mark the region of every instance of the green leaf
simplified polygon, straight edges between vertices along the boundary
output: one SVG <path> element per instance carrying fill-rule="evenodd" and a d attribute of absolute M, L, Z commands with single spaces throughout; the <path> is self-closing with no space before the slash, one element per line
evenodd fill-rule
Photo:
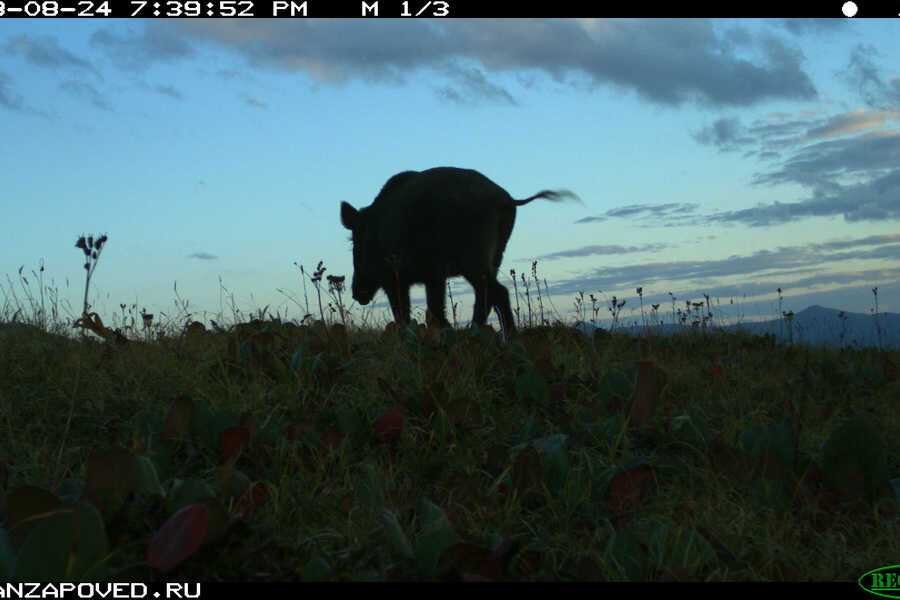
<path fill-rule="evenodd" d="M 710 544 L 699 532 L 689 527 L 678 527 L 663 523 L 654 525 L 648 537 L 649 558 L 657 568 L 689 573 L 695 575 L 717 560 L 715 551 Z"/>
<path fill-rule="evenodd" d="M 570 467 L 567 448 L 568 435 L 564 434 L 557 434 L 534 440 L 531 444 L 540 452 L 546 484 L 551 493 L 558 494 L 565 486 L 568 476 Z"/>
<path fill-rule="evenodd" d="M 427 578 L 435 575 L 440 558 L 444 551 L 458 542 L 458 537 L 441 508 L 424 497 L 420 502 L 419 515 L 422 522 L 422 530 L 416 540 L 414 553 L 419 573 Z"/>
<path fill-rule="evenodd" d="M 193 478 L 182 480 L 177 480 L 169 498 L 169 505 L 170 509 L 173 513 L 178 511 L 188 505 L 205 502 L 204 501 L 215 497 L 214 491 L 209 484 L 202 480 Z"/>
<path fill-rule="evenodd" d="M 395 514 L 387 509 L 383 509 L 379 516 L 383 529 L 390 547 L 396 552 L 405 558 L 410 559 L 414 559 L 414 554 L 408 539 L 403 530 Z"/>
<path fill-rule="evenodd" d="M 238 499 L 247 489 L 252 483 L 251 479 L 244 473 L 236 468 L 232 465 L 228 464 L 217 468 L 217 479 L 220 492 L 223 498 L 228 499 L 233 498 Z"/>
<path fill-rule="evenodd" d="M 619 370 L 610 370 L 603 375 L 598 385 L 598 391 L 601 398 L 605 401 L 615 400 L 620 401 L 625 401 L 630 398 L 634 387 L 635 378 L 633 372 L 631 375 Z"/>
<path fill-rule="evenodd" d="M 377 514 L 384 509 L 385 503 L 385 495 L 381 475 L 374 464 L 367 462 L 361 466 L 361 472 L 356 485 L 356 493 L 358 500 L 361 504 Z"/>
<path fill-rule="evenodd" d="M 190 423 L 190 429 L 191 435 L 196 441 L 212 451 L 218 451 L 219 437 L 215 425 L 213 412 L 205 401 L 196 398 L 193 402 Z"/>
<path fill-rule="evenodd" d="M 686 443 L 696 448 L 703 449 L 707 447 L 712 437 L 707 421 L 702 414 L 697 411 L 690 410 L 685 414 L 679 415 L 672 418 L 670 425 L 670 431 L 673 437 L 678 440 Z"/>
<path fill-rule="evenodd" d="M 777 424 L 761 425 L 748 428 L 742 432 L 737 445 L 755 461 L 755 466 L 760 469 L 763 475 L 771 479 L 786 481 L 790 479 L 790 475 L 793 471 L 795 459 L 795 441 L 792 420 L 789 418 Z"/>
<path fill-rule="evenodd" d="M 540 404 L 545 403 L 549 397 L 549 387 L 545 379 L 534 368 L 528 368 L 516 378 L 515 385 L 515 393 L 518 400 L 522 402 L 528 402 Z"/>
<path fill-rule="evenodd" d="M 290 370 L 296 373 L 300 368 L 302 363 L 303 357 L 303 353 L 301 348 L 298 348 L 292 355 L 289 365 Z"/>
<path fill-rule="evenodd" d="M 203 543 L 208 543 L 217 541 L 223 538 L 227 532 L 230 525 L 231 521 L 228 511 L 220 500 L 216 498 L 207 498 L 200 503 L 207 507 L 209 514 L 207 535 Z"/>
<path fill-rule="evenodd" d="M 165 495 L 159 480 L 156 469 L 152 461 L 145 456 L 139 456 L 135 458 L 135 493 L 149 495 L 158 496 Z"/>
<path fill-rule="evenodd" d="M 159 481 L 166 481 L 174 477 L 176 470 L 176 456 L 177 450 L 175 442 L 161 441 L 155 444 L 146 456 L 153 465 Z"/>
<path fill-rule="evenodd" d="M 618 575 L 621 580 L 628 581 L 638 581 L 644 579 L 645 569 L 645 556 L 638 539 L 634 533 L 629 530 L 622 530 L 615 533 L 610 540 L 604 554 L 604 560 Z"/>
<path fill-rule="evenodd" d="M 75 530 L 74 543 L 69 563 L 69 577 L 78 580 L 97 580 L 101 578 L 102 571 L 99 565 L 107 556 L 109 551 L 107 536 L 102 518 L 98 510 L 91 503 L 81 502 L 73 515 L 72 526 Z"/>
<path fill-rule="evenodd" d="M 75 479 L 65 479 L 60 484 L 58 491 L 59 498 L 64 502 L 73 504 L 78 502 L 84 495 L 85 484 L 83 481 Z"/>
<path fill-rule="evenodd" d="M 25 539 L 30 528 L 34 525 L 37 516 L 58 510 L 61 506 L 60 499 L 50 491 L 33 486 L 22 486 L 12 491 L 7 498 L 6 521 L 9 528 L 11 540 L 14 546 L 20 546 Z"/>
<path fill-rule="evenodd" d="M 73 508 L 61 508 L 37 520 L 30 529 L 26 538 L 19 551 L 13 579 L 23 582 L 54 582 L 67 581 L 67 567 L 74 538 L 72 523 Z"/>
<path fill-rule="evenodd" d="M 303 569 L 301 576 L 304 581 L 325 581 L 329 579 L 332 573 L 331 567 L 323 557 L 317 555 L 310 559 L 306 564 Z"/>
<path fill-rule="evenodd" d="M 14 571 L 15 563 L 15 555 L 5 528 L 0 527 L 0 581 L 7 581 L 11 580 Z"/>
<path fill-rule="evenodd" d="M 822 468 L 824 479 L 829 486 L 838 491 L 847 499 L 853 499 L 865 496 L 871 500 L 877 497 L 887 487 L 889 476 L 885 444 L 880 430 L 870 417 L 864 414 L 859 414 L 846 421 L 834 431 L 823 447 Z"/>

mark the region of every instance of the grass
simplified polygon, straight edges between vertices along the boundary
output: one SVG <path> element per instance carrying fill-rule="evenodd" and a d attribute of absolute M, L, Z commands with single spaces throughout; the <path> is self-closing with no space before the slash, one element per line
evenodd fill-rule
<path fill-rule="evenodd" d="M 417 324 L 404 329 L 352 326 L 339 299 L 343 280 L 331 279 L 333 323 L 305 318 L 300 325 L 261 314 L 229 327 L 192 324 L 188 302 L 165 323 L 132 314 L 130 328 L 114 332 L 83 310 L 81 330 L 95 331 L 76 338 L 59 334 L 71 325 L 47 316 L 61 312 L 34 298 L 22 313 L 35 325 L 0 329 L 0 515 L 23 564 L 25 536 L 43 516 L 21 517 L 22 506 L 42 487 L 68 503 L 91 502 L 102 516 L 106 549 L 93 573 L 112 579 L 233 580 L 691 580 L 852 580 L 900 555 L 900 418 L 899 352 L 776 345 L 773 339 L 690 328 L 672 338 L 599 332 L 590 338 L 549 319 L 539 285 L 526 289 L 526 326 L 512 342 L 504 343 L 492 329 L 436 331 Z M 313 310 L 328 318 L 319 287 L 324 269 L 318 265 Z M 151 479 L 124 477 L 136 459 L 153 471 Z"/>

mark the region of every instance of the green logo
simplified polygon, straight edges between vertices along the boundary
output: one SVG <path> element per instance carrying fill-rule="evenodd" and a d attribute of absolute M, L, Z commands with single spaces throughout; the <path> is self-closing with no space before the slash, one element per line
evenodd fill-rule
<path fill-rule="evenodd" d="M 900 565 L 894 565 L 877 568 L 864 574 L 859 578 L 858 583 L 862 589 L 872 594 L 886 598 L 896 599 L 900 599 Z"/>

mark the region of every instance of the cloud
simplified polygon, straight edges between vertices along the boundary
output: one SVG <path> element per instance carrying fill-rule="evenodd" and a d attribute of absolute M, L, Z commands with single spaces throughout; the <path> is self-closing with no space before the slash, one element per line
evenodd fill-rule
<path fill-rule="evenodd" d="M 644 263 L 617 267 L 607 266 L 595 269 L 583 275 L 561 282 L 554 287 L 554 293 L 574 293 L 581 290 L 596 289 L 606 290 L 655 285 L 663 282 L 682 285 L 695 285 L 701 282 L 706 286 L 725 285 L 719 280 L 735 277 L 760 281 L 767 277 L 790 277 L 790 281 L 795 281 L 796 275 L 802 271 L 814 273 L 804 281 L 809 286 L 815 281 L 826 282 L 831 275 L 823 268 L 837 263 L 863 260 L 900 261 L 900 244 L 895 236 L 886 236 L 881 241 L 875 236 L 853 240 L 843 240 L 798 246 L 779 247 L 773 250 L 761 250 L 748 255 L 709 260 L 679 261 Z"/>
<path fill-rule="evenodd" d="M 705 293 L 712 298 L 723 299 L 744 297 L 753 297 L 773 294 L 780 287 L 786 296 L 789 292 L 793 300 L 797 298 L 796 290 L 814 290 L 820 288 L 838 286 L 849 289 L 862 285 L 865 292 L 874 283 L 900 281 L 900 268 L 891 268 L 887 269 L 876 269 L 830 272 L 821 272 L 805 277 L 796 277 L 797 273 L 784 274 L 763 280 L 745 281 L 708 286 L 692 286 L 696 294 Z M 667 295 L 659 294 L 644 295 L 645 303 L 657 300 L 668 300 Z M 677 297 L 685 293 L 683 287 L 681 291 L 673 291 Z M 677 303 L 684 307 L 680 297 Z"/>
<path fill-rule="evenodd" d="M 15 92 L 12 88 L 12 81 L 10 77 L 0 70 L 0 107 L 9 111 L 47 118 L 51 118 L 49 114 L 43 111 L 32 108 L 26 104 L 22 95 Z"/>
<path fill-rule="evenodd" d="M 8 110 L 20 112 L 25 110 L 24 103 L 21 95 L 13 92 L 11 86 L 11 79 L 4 73 L 0 71 L 0 105 Z"/>
<path fill-rule="evenodd" d="M 796 183 L 816 188 L 834 189 L 840 180 L 849 176 L 860 177 L 871 177 L 900 164 L 900 131 L 879 131 L 843 139 L 823 141 L 803 147 L 795 152 L 775 170 L 757 174 L 754 178 L 754 183 L 759 184 Z"/>
<path fill-rule="evenodd" d="M 167 85 L 158 84 L 151 86 L 150 89 L 160 95 L 166 96 L 176 100 L 183 100 L 184 97 L 182 93 L 172 85 Z"/>
<path fill-rule="evenodd" d="M 704 145 L 712 145 L 722 151 L 729 151 L 734 150 L 751 143 L 755 140 L 746 134 L 741 124 L 739 119 L 732 117 L 730 118 L 721 118 L 715 121 L 710 125 L 693 134 L 693 137 L 700 143 Z"/>
<path fill-rule="evenodd" d="M 103 95 L 91 84 L 83 81 L 70 80 L 62 82 L 59 86 L 61 90 L 73 96 L 85 99 L 91 103 L 96 109 L 107 111 L 113 111 L 112 107 Z"/>
<path fill-rule="evenodd" d="M 88 61 L 77 56 L 71 52 L 61 47 L 55 38 L 48 36 L 31 36 L 22 34 L 10 38 L 3 47 L 4 51 L 22 57 L 30 64 L 50 69 L 72 68 L 89 72 L 101 79 L 99 71 Z"/>
<path fill-rule="evenodd" d="M 868 182 L 851 185 L 835 185 L 827 192 L 821 190 L 813 193 L 810 197 L 797 202 L 785 203 L 778 202 L 746 209 L 725 212 L 709 215 L 703 218 L 708 223 L 739 223 L 750 226 L 767 226 L 776 225 L 811 217 L 825 217 L 842 216 L 848 222 L 895 220 L 900 219 L 900 167 Z"/>
<path fill-rule="evenodd" d="M 659 243 L 636 246 L 606 245 L 591 245 L 563 251 L 556 252 L 539 256 L 538 259 L 545 260 L 551 260 L 562 258 L 580 257 L 598 255 L 617 255 L 633 253 L 652 252 L 657 252 L 671 246 L 669 244 Z M 530 259 L 519 259 L 522 260 L 532 260 Z"/>
<path fill-rule="evenodd" d="M 586 217 L 574 222 L 580 224 L 605 221 L 611 218 L 628 218 L 659 222 L 676 221 L 683 219 L 695 212 L 699 205 L 695 203 L 666 203 L 662 204 L 636 204 L 623 206 L 610 209 L 601 215 Z"/>
<path fill-rule="evenodd" d="M 893 220 L 900 219 L 900 131 L 894 125 L 900 118 L 900 109 L 859 109 L 825 116 L 814 113 L 791 115 L 776 113 L 745 126 L 736 118 L 719 119 L 693 135 L 696 140 L 724 152 L 742 151 L 745 157 L 754 157 L 769 162 L 768 167 L 753 174 L 752 184 L 774 186 L 791 183 L 808 189 L 808 193 L 797 201 L 766 204 L 742 210 L 728 211 L 682 221 L 677 224 L 739 223 L 751 226 L 770 226 L 811 217 L 843 216 L 847 222 Z"/>
<path fill-rule="evenodd" d="M 472 104 L 482 101 L 486 101 L 509 105 L 519 105 L 514 97 L 504 88 L 489 81 L 480 69 L 448 65 L 445 71 L 452 81 L 451 85 L 444 86 L 436 89 L 438 96 L 458 104 Z"/>
<path fill-rule="evenodd" d="M 711 146 L 722 152 L 740 151 L 761 157 L 775 157 L 780 152 L 818 141 L 846 136 L 867 131 L 881 131 L 889 122 L 900 120 L 900 110 L 857 110 L 825 117 L 808 114 L 793 118 L 788 115 L 777 113 L 764 119 L 759 119 L 749 126 L 743 125 L 738 117 L 721 118 L 691 135 L 698 143 Z"/>
<path fill-rule="evenodd" d="M 268 104 L 264 101 L 255 97 L 247 95 L 242 95 L 242 99 L 246 105 L 252 108 L 263 110 L 268 110 Z"/>
<path fill-rule="evenodd" d="M 844 79 L 853 87 L 868 106 L 877 108 L 900 109 L 900 78 L 894 78 L 889 81 L 884 80 L 871 57 L 880 55 L 876 47 L 869 45 L 860 44 L 855 47 L 851 53 L 849 63 L 843 74 Z"/>
<path fill-rule="evenodd" d="M 778 21 L 778 25 L 795 35 L 816 34 L 828 34 L 846 31 L 846 27 L 850 20 L 839 18 L 786 18 Z"/>
<path fill-rule="evenodd" d="M 137 32 L 129 28 L 126 33 L 115 32 L 110 28 L 100 29 L 93 33 L 90 39 L 91 45 L 103 52 L 119 67 L 127 70 L 142 71 L 159 62 L 168 62 L 192 56 L 194 52 L 193 47 L 180 36 L 176 34 L 170 23 L 143 27 Z"/>
<path fill-rule="evenodd" d="M 893 120 L 900 120 L 900 110 L 892 110 L 870 111 L 858 110 L 851 112 L 834 116 L 824 123 L 809 129 L 806 133 L 806 139 L 828 138 L 837 137 L 870 129 L 878 129 L 888 121 Z"/>
<path fill-rule="evenodd" d="M 187 258 L 207 261 L 218 260 L 218 256 L 209 253 L 203 252 L 194 252 L 196 253 L 188 254 Z"/>
<path fill-rule="evenodd" d="M 805 70 L 803 53 L 771 33 L 758 34 L 737 26 L 724 31 L 708 19 L 649 20 L 552 19 L 463 19 L 436 21 L 393 19 L 365 20 L 317 20 L 192 20 L 146 24 L 142 32 L 125 36 L 105 29 L 95 33 L 93 43 L 107 50 L 116 62 L 135 68 L 156 62 L 189 56 L 198 45 L 209 45 L 238 54 L 253 66 L 301 73 L 320 83 L 339 83 L 353 78 L 399 85 L 424 68 L 448 78 L 449 84 L 437 88 L 440 95 L 455 102 L 470 97 L 510 103 L 515 97 L 488 78 L 504 72 L 519 77 L 541 73 L 556 82 L 584 87 L 613 87 L 633 92 L 643 99 L 669 106 L 695 103 L 707 106 L 746 106 L 768 100 L 807 100 L 817 98 L 817 91 Z"/>
<path fill-rule="evenodd" d="M 169 84 L 151 84 L 143 80 L 136 78 L 133 83 L 140 89 L 155 94 L 167 97 L 174 100 L 184 100 L 184 94 L 177 88 Z"/>

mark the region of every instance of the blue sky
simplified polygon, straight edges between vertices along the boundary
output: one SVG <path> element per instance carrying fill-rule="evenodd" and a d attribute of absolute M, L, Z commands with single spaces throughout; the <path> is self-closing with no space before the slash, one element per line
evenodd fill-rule
<path fill-rule="evenodd" d="M 26 275 L 43 261 L 46 274 L 79 309 L 83 272 L 75 240 L 81 233 L 106 232 L 110 238 L 95 275 L 93 305 L 108 318 L 121 302 L 173 313 L 173 283 L 195 311 L 219 312 L 220 278 L 243 310 L 270 305 L 298 318 L 304 312 L 277 290 L 303 297 L 296 261 L 311 270 L 323 259 L 329 274 L 352 274 L 349 242 L 339 219 L 340 200 L 365 207 L 392 174 L 446 164 L 478 169 L 520 199 L 548 187 L 577 191 L 584 205 L 535 202 L 520 210 L 501 273 L 527 271 L 535 258 L 559 312 L 570 313 L 576 291 L 631 298 L 642 285 L 646 303 L 700 297 L 740 298 L 746 313 L 771 315 L 777 286 L 795 311 L 813 303 L 867 313 L 878 285 L 880 309 L 900 312 L 900 23 L 887 20 L 404 20 L 5 20 L 0 27 L 0 202 L 7 240 L 0 268 L 14 282 L 20 265 Z M 466 319 L 471 309 L 469 290 L 461 280 L 457 287 Z"/>

